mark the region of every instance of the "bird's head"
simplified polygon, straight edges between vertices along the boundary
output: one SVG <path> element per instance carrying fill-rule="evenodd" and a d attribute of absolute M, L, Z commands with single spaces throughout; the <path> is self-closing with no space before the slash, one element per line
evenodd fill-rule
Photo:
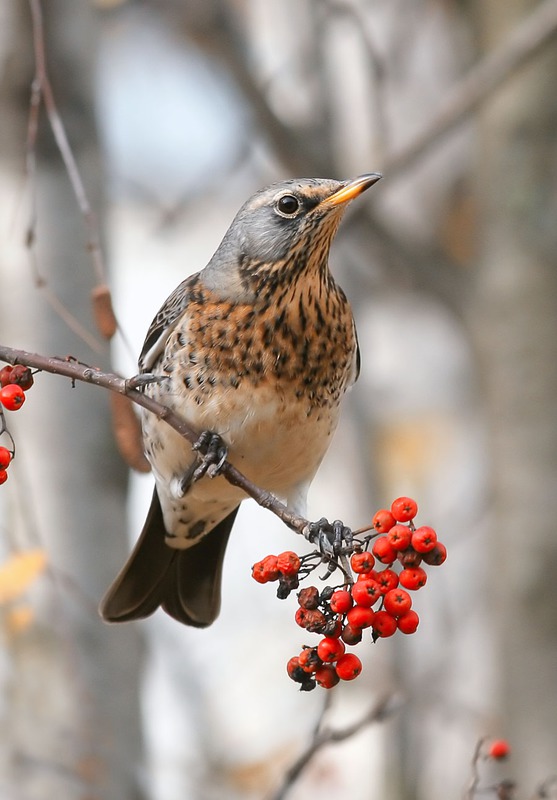
<path fill-rule="evenodd" d="M 370 173 L 348 181 L 311 178 L 292 179 L 271 185 L 257 192 L 240 209 L 215 254 L 202 274 L 206 284 L 235 299 L 256 290 L 258 285 L 271 276 L 289 281 L 306 269 L 326 267 L 330 245 L 347 205 L 382 177 L 379 173 Z"/>

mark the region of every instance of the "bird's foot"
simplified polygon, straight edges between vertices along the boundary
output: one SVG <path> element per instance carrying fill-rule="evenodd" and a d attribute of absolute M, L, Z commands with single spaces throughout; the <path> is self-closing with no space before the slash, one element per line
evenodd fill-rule
<path fill-rule="evenodd" d="M 207 475 L 212 478 L 216 477 L 220 472 L 228 454 L 228 450 L 227 446 L 220 435 L 210 431 L 203 431 L 196 442 L 192 446 L 193 450 L 199 454 L 200 462 L 194 471 L 192 477 L 192 483 Z"/>
<path fill-rule="evenodd" d="M 125 389 L 141 389 L 153 383 L 161 383 L 170 377 L 166 375 L 156 375 L 152 373 L 140 373 L 130 378 L 125 381 Z"/>
<path fill-rule="evenodd" d="M 322 518 L 316 522 L 310 522 L 305 530 L 304 534 L 310 543 L 316 544 L 324 560 L 332 561 L 336 562 L 338 558 L 348 555 L 352 552 L 352 547 L 353 537 L 351 529 L 345 526 L 342 521 L 336 520 L 330 524 L 326 518 Z"/>

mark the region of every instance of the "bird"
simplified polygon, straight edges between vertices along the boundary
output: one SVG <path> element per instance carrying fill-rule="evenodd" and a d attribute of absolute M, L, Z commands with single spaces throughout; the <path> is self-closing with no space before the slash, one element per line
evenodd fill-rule
<path fill-rule="evenodd" d="M 176 412 L 213 447 L 220 461 L 225 458 L 253 482 L 284 500 L 289 508 L 304 516 L 308 489 L 327 450 L 339 418 L 341 399 L 360 374 L 360 354 L 351 305 L 329 270 L 329 250 L 347 205 L 381 178 L 380 173 L 368 173 L 347 181 L 319 178 L 297 178 L 275 183 L 256 192 L 239 210 L 207 267 L 183 280 L 163 304 L 150 325 L 139 359 L 139 378 L 145 376 L 144 392 Z M 143 530 L 128 560 L 101 602 L 100 613 L 106 622 L 123 622 L 147 617 L 160 607 L 180 623 L 200 628 L 210 626 L 220 613 L 223 562 L 229 536 L 240 504 L 247 496 L 218 473 L 218 464 L 199 470 L 199 457 L 190 443 L 154 413 L 141 409 L 143 444 L 156 484 Z"/>

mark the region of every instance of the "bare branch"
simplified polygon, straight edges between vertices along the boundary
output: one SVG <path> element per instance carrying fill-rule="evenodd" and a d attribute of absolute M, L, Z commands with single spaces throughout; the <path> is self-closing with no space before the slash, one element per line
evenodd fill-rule
<path fill-rule="evenodd" d="M 420 158 L 427 154 L 440 138 L 452 130 L 474 111 L 505 81 L 539 53 L 557 34 L 557 0 L 546 0 L 537 6 L 523 22 L 515 27 L 505 42 L 473 67 L 465 77 L 454 87 L 437 112 L 430 121 L 428 127 L 403 149 L 389 157 L 383 167 L 384 172 L 390 179 L 400 174 Z"/>
<path fill-rule="evenodd" d="M 169 425 L 188 441 L 193 444 L 198 441 L 200 432 L 195 430 L 179 415 L 166 406 L 154 400 L 133 386 L 133 382 L 112 373 L 108 373 L 79 362 L 71 357 L 49 357 L 0 345 L 0 359 L 10 364 L 21 364 L 53 374 L 68 377 L 74 382 L 78 381 L 92 384 L 129 397 L 133 402 L 154 414 Z M 308 520 L 294 513 L 270 493 L 254 484 L 228 461 L 225 461 L 221 469 L 222 474 L 231 484 L 240 488 L 261 506 L 269 510 L 277 516 L 290 528 L 300 534 L 304 534 L 309 524 Z"/>
<path fill-rule="evenodd" d="M 35 55 L 35 76 L 32 86 L 31 111 L 29 132 L 36 137 L 36 116 L 42 98 L 54 137 L 62 158 L 88 232 L 87 248 L 91 254 L 98 282 L 105 282 L 105 270 L 100 243 L 100 237 L 95 217 L 90 205 L 82 180 L 57 107 L 47 71 L 42 10 L 40 0 L 29 0 L 32 18 L 34 55 Z M 34 141 L 32 137 L 27 144 L 27 154 L 34 146 Z"/>
<path fill-rule="evenodd" d="M 479 763 L 483 747 L 488 737 L 481 737 L 477 742 L 473 754 L 471 764 L 471 775 L 469 784 L 463 796 L 463 800 L 474 800 L 474 796 L 478 788 L 480 779 L 479 774 Z"/>
<path fill-rule="evenodd" d="M 355 735 L 369 725 L 381 721 L 393 713 L 397 707 L 392 701 L 392 695 L 387 695 L 382 698 L 362 717 L 354 723 L 342 729 L 334 730 L 322 726 L 324 712 L 321 714 L 311 742 L 294 763 L 285 773 L 283 782 L 276 793 L 268 800 L 283 800 L 312 758 L 326 745 L 341 742 Z M 329 704 L 326 704 L 324 711 L 328 710 Z"/>

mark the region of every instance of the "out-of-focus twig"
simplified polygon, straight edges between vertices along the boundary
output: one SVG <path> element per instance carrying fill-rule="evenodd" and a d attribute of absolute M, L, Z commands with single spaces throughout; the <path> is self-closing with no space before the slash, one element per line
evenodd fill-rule
<path fill-rule="evenodd" d="M 557 36 L 557 0 L 544 0 L 520 23 L 516 25 L 505 42 L 481 60 L 454 86 L 422 132 L 403 149 L 388 156 L 382 168 L 389 179 L 399 176 L 414 163 L 429 152 L 438 141 L 475 111 L 510 77 L 534 57 Z"/>
<path fill-rule="evenodd" d="M 324 747 L 329 744 L 339 743 L 348 739 L 358 733 L 370 724 L 380 722 L 393 713 L 397 708 L 391 695 L 386 695 L 378 700 L 374 706 L 356 722 L 341 729 L 334 730 L 323 725 L 324 714 L 321 715 L 312 739 L 307 747 L 285 773 L 282 784 L 269 800 L 284 800 L 294 783 L 300 776 L 312 758 Z"/>
<path fill-rule="evenodd" d="M 96 219 L 90 204 L 70 145 L 57 106 L 47 70 L 42 9 L 40 0 L 29 0 L 32 18 L 33 42 L 35 61 L 35 75 L 32 87 L 31 118 L 38 114 L 41 98 L 44 103 L 50 126 L 63 161 L 88 232 L 87 248 L 91 255 L 98 283 L 106 282 L 105 269 Z M 27 144 L 27 152 L 34 151 L 35 141 L 33 137 Z M 28 130 L 36 137 L 37 126 L 36 121 Z"/>
<path fill-rule="evenodd" d="M 473 800 L 479 785 L 480 780 L 479 771 L 479 763 L 481 756 L 483 747 L 488 737 L 481 737 L 477 742 L 472 756 L 471 765 L 471 774 L 469 783 L 463 795 L 463 800 Z"/>

